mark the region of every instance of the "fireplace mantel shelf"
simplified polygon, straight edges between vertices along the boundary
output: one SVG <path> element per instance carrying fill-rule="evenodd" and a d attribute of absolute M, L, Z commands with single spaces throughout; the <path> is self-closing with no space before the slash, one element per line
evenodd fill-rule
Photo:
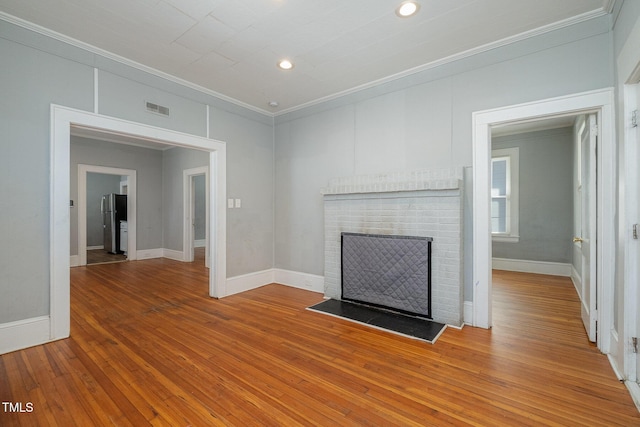
<path fill-rule="evenodd" d="M 321 194 L 325 196 L 333 195 L 354 194 L 386 193 L 391 192 L 403 192 L 443 190 L 456 190 L 461 188 L 461 183 L 459 179 L 449 178 L 451 179 L 441 179 L 424 181 L 394 182 L 389 182 L 358 184 L 344 184 L 327 187 L 321 190 Z"/>

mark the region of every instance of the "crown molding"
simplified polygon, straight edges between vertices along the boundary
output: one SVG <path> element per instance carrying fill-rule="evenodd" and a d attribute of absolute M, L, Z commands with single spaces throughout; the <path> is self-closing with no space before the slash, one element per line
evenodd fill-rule
<path fill-rule="evenodd" d="M 0 19 L 23 28 L 70 45 L 87 51 L 141 71 L 148 73 L 157 77 L 203 93 L 258 113 L 268 116 L 273 117 L 273 113 L 246 103 L 186 80 L 126 58 L 108 51 L 57 32 L 39 25 L 0 11 Z"/>
<path fill-rule="evenodd" d="M 274 113 L 274 116 L 279 116 L 336 99 L 351 94 L 428 70 L 492 50 L 534 37 L 538 36 L 583 22 L 604 16 L 608 14 L 608 10 L 614 6 L 617 0 L 609 0 L 609 3 L 604 7 L 531 30 L 455 54 L 376 80 L 330 95 Z"/>
<path fill-rule="evenodd" d="M 320 104 L 354 93 L 409 76 L 447 64 L 521 41 L 606 15 L 612 11 L 618 0 L 608 0 L 601 8 L 531 30 L 436 60 L 410 69 L 307 102 L 276 112 L 271 112 L 243 102 L 223 94 L 129 59 L 33 23 L 0 11 L 0 19 L 51 38 L 139 70 L 241 107 L 273 118 Z"/>

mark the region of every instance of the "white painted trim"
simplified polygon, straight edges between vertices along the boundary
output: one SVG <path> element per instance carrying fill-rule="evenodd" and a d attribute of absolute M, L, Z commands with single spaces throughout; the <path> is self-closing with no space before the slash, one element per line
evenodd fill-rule
<path fill-rule="evenodd" d="M 94 68 L 94 92 L 93 90 L 94 98 L 94 107 L 93 111 L 95 114 L 99 114 L 99 70 L 98 68 Z"/>
<path fill-rule="evenodd" d="M 492 234 L 492 240 L 493 242 L 514 243 L 518 243 L 520 239 L 520 235 L 511 235 L 495 234 L 496 233 Z"/>
<path fill-rule="evenodd" d="M 206 121 L 206 138 L 210 138 L 210 105 L 208 104 L 207 103 L 205 107 Z"/>
<path fill-rule="evenodd" d="M 227 281 L 227 295 L 235 294 L 257 288 L 268 284 L 275 283 L 287 286 L 320 293 L 324 293 L 324 276 L 320 276 L 311 274 L 279 269 L 269 269 L 261 271 L 228 278 Z"/>
<path fill-rule="evenodd" d="M 614 89 L 607 88 L 593 91 L 472 113 L 473 141 L 473 266 L 474 326 L 488 328 L 492 326 L 491 311 L 491 261 L 492 254 L 490 234 L 490 166 L 491 126 L 499 125 L 537 118 L 579 114 L 588 111 L 597 113 L 601 139 L 600 149 L 598 153 L 598 222 L 597 239 L 599 243 L 597 262 L 597 271 L 598 300 L 602 302 L 598 315 L 598 348 L 605 353 L 609 353 L 610 337 L 605 331 L 609 331 L 613 322 L 613 296 L 615 257 L 615 187 L 615 158 L 616 146 L 614 126 Z"/>
<path fill-rule="evenodd" d="M 573 283 L 575 288 L 578 295 L 580 295 L 582 287 L 582 280 L 580 274 L 576 269 L 575 266 L 571 265 L 571 275 L 570 277 Z"/>
<path fill-rule="evenodd" d="M 152 249 L 148 249 L 138 250 L 136 255 L 137 259 L 137 260 L 141 260 L 158 258 L 162 258 L 164 255 L 164 249 L 162 248 L 156 248 Z"/>
<path fill-rule="evenodd" d="M 274 280 L 276 283 L 320 293 L 324 293 L 324 276 L 310 274 L 280 269 L 274 269 Z"/>
<path fill-rule="evenodd" d="M 227 279 L 227 296 L 237 294 L 264 286 L 268 284 L 274 283 L 274 273 L 273 269 L 266 270 L 255 272 L 237 276 L 231 277 Z"/>
<path fill-rule="evenodd" d="M 86 250 L 97 250 L 104 249 L 104 246 L 102 245 L 98 245 L 94 246 L 88 246 L 87 245 Z"/>
<path fill-rule="evenodd" d="M 519 242 L 519 197 L 520 191 L 519 168 L 520 162 L 519 147 L 512 147 L 501 149 L 492 149 L 491 153 L 492 161 L 496 158 L 507 158 L 508 168 L 507 192 L 509 196 L 507 207 L 507 213 L 508 221 L 506 222 L 508 229 L 508 233 L 492 233 L 492 240 L 499 242 Z"/>
<path fill-rule="evenodd" d="M 206 239 L 198 239 L 194 240 L 194 246 L 195 248 L 206 247 Z"/>
<path fill-rule="evenodd" d="M 80 266 L 80 262 L 79 257 L 78 255 L 71 255 L 70 258 L 70 267 L 76 267 Z"/>
<path fill-rule="evenodd" d="M 183 251 L 178 251 L 165 248 L 162 251 L 162 256 L 165 258 L 183 262 L 185 261 Z"/>
<path fill-rule="evenodd" d="M 77 207 L 77 234 L 78 238 L 77 242 L 79 266 L 83 266 L 87 264 L 87 249 L 86 245 L 87 237 L 87 203 L 86 199 L 87 187 L 87 173 L 97 173 L 128 177 L 127 211 L 128 225 L 128 239 L 127 258 L 130 260 L 136 260 L 137 248 L 137 174 L 136 170 L 83 164 L 78 164 L 77 181 Z"/>
<path fill-rule="evenodd" d="M 70 330 L 70 214 L 69 210 L 70 178 L 70 142 L 71 126 L 75 125 L 103 132 L 129 135 L 170 145 L 209 151 L 210 185 L 213 207 L 210 211 L 211 230 L 209 238 L 213 246 L 212 266 L 209 277 L 209 294 L 214 297 L 226 295 L 226 146 L 223 142 L 184 133 L 65 107 L 51 104 L 50 141 L 50 248 L 50 340 L 68 338 Z"/>
<path fill-rule="evenodd" d="M 187 262 L 192 262 L 194 258 L 193 248 L 195 248 L 192 224 L 192 219 L 194 202 L 193 197 L 193 177 L 201 175 L 205 176 L 205 206 L 206 212 L 205 229 L 205 233 L 208 237 L 210 228 L 209 219 L 210 204 L 209 191 L 209 166 L 193 168 L 183 170 L 183 253 L 182 258 Z M 209 267 L 209 248 L 206 244 L 206 239 L 204 239 L 205 255 L 205 265 Z"/>
<path fill-rule="evenodd" d="M 49 316 L 41 316 L 28 319 L 0 324 L 0 354 L 3 354 L 37 345 L 43 344 L 51 340 L 50 333 L 51 326 Z"/>
<path fill-rule="evenodd" d="M 631 381 L 625 381 L 624 383 L 628 390 L 637 409 L 640 411 L 640 386 L 637 382 Z"/>
<path fill-rule="evenodd" d="M 463 324 L 473 325 L 473 302 L 471 301 L 464 301 L 463 304 Z"/>
<path fill-rule="evenodd" d="M 470 57 L 505 46 L 554 31 L 605 15 L 609 13 L 606 8 L 599 8 L 599 9 L 569 18 L 512 36 L 477 47 L 406 70 L 399 73 L 388 76 L 333 94 L 299 105 L 276 112 L 273 116 L 278 116 L 328 101 L 360 91 L 377 86 L 412 75 Z"/>
<path fill-rule="evenodd" d="M 621 152 L 623 156 L 619 171 L 619 181 L 623 190 L 618 205 L 619 243 L 622 248 L 621 261 L 617 265 L 623 265 L 622 277 L 618 281 L 617 293 L 622 301 L 616 329 L 611 328 L 612 352 L 615 367 L 622 372 L 626 380 L 626 384 L 640 410 L 640 390 L 637 382 L 640 378 L 638 370 L 638 354 L 632 352 L 631 339 L 639 336 L 640 311 L 638 306 L 640 275 L 638 260 L 640 256 L 640 241 L 632 238 L 632 224 L 640 222 L 640 175 L 636 162 L 640 155 L 638 146 L 640 128 L 630 126 L 631 113 L 639 108 L 638 102 L 640 87 L 640 20 L 636 20 L 616 58 L 618 88 L 619 112 L 622 116 L 619 121 Z"/>
<path fill-rule="evenodd" d="M 495 258 L 492 258 L 492 268 L 496 270 L 501 270 L 539 274 L 571 277 L 572 265 L 567 263 L 547 262 L 515 259 Z"/>

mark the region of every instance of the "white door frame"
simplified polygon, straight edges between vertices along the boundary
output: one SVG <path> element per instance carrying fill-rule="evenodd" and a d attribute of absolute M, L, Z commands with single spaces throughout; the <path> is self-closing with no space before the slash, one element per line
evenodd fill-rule
<path fill-rule="evenodd" d="M 128 177 L 127 211 L 128 237 L 127 260 L 137 260 L 137 222 L 136 224 L 137 201 L 136 170 L 100 166 L 83 164 L 79 164 L 77 184 L 78 192 L 78 207 L 77 232 L 78 240 L 77 244 L 78 250 L 78 266 L 83 266 L 87 264 L 87 202 L 86 198 L 87 186 L 87 173 L 97 173 L 124 176 Z"/>
<path fill-rule="evenodd" d="M 209 162 L 210 173 L 209 182 L 211 197 L 210 221 L 211 223 L 209 239 L 212 244 L 211 270 L 209 276 L 209 294 L 213 297 L 226 296 L 226 146 L 224 142 L 93 113 L 51 104 L 50 153 L 50 196 L 50 340 L 68 338 L 70 331 L 70 221 L 69 203 L 70 185 L 70 142 L 71 126 L 79 126 L 110 133 L 125 135 L 174 146 L 210 151 Z"/>
<path fill-rule="evenodd" d="M 625 188 L 624 217 L 621 221 L 624 228 L 623 236 L 625 252 L 624 260 L 623 313 L 624 311 L 622 338 L 622 342 L 618 350 L 621 354 L 616 360 L 617 364 L 623 363 L 617 369 L 623 372 L 623 377 L 627 380 L 627 385 L 635 399 L 640 403 L 640 389 L 637 384 L 640 379 L 638 368 L 637 354 L 631 351 L 631 341 L 633 337 L 637 337 L 640 332 L 638 327 L 640 311 L 638 306 L 639 294 L 640 267 L 638 263 L 640 256 L 640 241 L 633 238 L 633 227 L 640 222 L 640 172 L 636 163 L 640 155 L 638 145 L 640 129 L 630 126 L 631 112 L 640 108 L 637 101 L 640 93 L 640 63 L 637 74 L 629 83 L 624 86 L 624 150 L 625 156 L 623 178 L 626 184 Z"/>
<path fill-rule="evenodd" d="M 599 300 L 598 319 L 598 348 L 608 354 L 611 337 L 610 333 L 612 327 L 615 245 L 615 176 L 614 101 L 614 93 L 612 87 L 599 90 L 472 113 L 473 136 L 473 326 L 488 328 L 492 327 L 491 306 L 491 260 L 492 254 L 490 226 L 490 189 L 491 127 L 508 123 L 564 115 L 574 115 L 586 112 L 595 112 L 598 116 L 600 135 L 597 172 L 598 222 L 597 238 L 598 244 L 597 271 L 597 292 Z"/>
<path fill-rule="evenodd" d="M 619 114 L 620 150 L 624 158 L 621 162 L 619 173 L 624 192 L 621 196 L 619 217 L 620 227 L 618 235 L 623 252 L 623 276 L 618 289 L 619 311 L 617 319 L 620 330 L 617 346 L 612 351 L 612 363 L 616 372 L 624 381 L 636 404 L 640 409 L 640 387 L 637 382 L 640 376 L 637 364 L 637 354 L 632 353 L 631 337 L 638 337 L 640 316 L 638 304 L 640 280 L 640 268 L 637 264 L 640 256 L 640 240 L 632 239 L 632 225 L 640 222 L 640 173 L 636 162 L 640 155 L 638 145 L 640 129 L 631 125 L 631 112 L 640 108 L 637 91 L 640 91 L 640 20 L 637 20 L 628 33 L 627 38 L 616 59 L 617 79 L 619 83 L 618 99 L 621 104 Z"/>
<path fill-rule="evenodd" d="M 205 266 L 209 266 L 209 216 L 209 197 L 208 184 L 209 166 L 205 166 L 183 170 L 183 175 L 183 260 L 191 263 L 194 259 L 193 246 L 194 242 L 193 229 L 193 208 L 194 204 L 193 191 L 193 177 L 200 175 L 205 175 L 205 205 L 206 209 L 205 232 L 206 239 L 205 250 Z"/>

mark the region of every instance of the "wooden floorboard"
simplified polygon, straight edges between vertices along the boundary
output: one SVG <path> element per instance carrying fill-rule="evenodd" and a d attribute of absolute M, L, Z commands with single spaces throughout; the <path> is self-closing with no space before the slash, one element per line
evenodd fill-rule
<path fill-rule="evenodd" d="M 608 361 L 587 338 L 580 320 L 580 306 L 571 283 L 567 278 L 503 272 L 494 272 L 494 329 L 448 328 L 434 345 L 306 310 L 323 299 L 320 294 L 275 284 L 218 300 L 207 297 L 208 275 L 200 256 L 194 264 L 161 259 L 79 267 L 71 270 L 72 323 L 71 338 L 0 356 L 0 402 L 32 403 L 32 413 L 10 413 L 0 409 L 0 426 L 148 425 L 175 426 L 335 426 L 422 426 L 426 425 L 525 426 L 640 426 L 640 416 L 623 384 L 617 381 Z"/>
<path fill-rule="evenodd" d="M 123 262 L 127 260 L 127 256 L 123 254 L 114 254 L 110 253 L 103 249 L 93 249 L 86 251 L 87 256 L 86 260 L 87 264 L 98 264 L 102 263 Z"/>

